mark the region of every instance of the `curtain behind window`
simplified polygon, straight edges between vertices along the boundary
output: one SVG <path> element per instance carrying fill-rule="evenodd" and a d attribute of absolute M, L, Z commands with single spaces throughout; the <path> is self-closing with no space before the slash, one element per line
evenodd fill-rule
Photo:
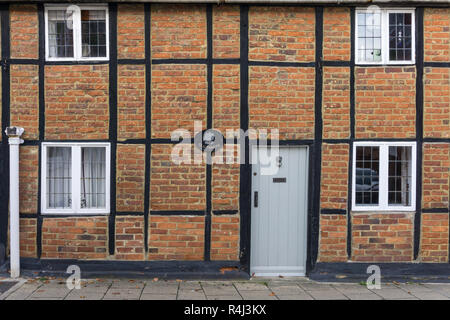
<path fill-rule="evenodd" d="M 81 155 L 82 159 L 81 168 L 81 208 L 105 208 L 106 188 L 106 161 L 105 148 L 99 147 L 86 147 L 81 149 Z"/>

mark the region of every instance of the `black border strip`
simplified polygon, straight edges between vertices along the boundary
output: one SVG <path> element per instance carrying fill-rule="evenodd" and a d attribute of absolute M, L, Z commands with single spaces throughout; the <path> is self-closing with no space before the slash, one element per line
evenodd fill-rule
<path fill-rule="evenodd" d="M 150 213 L 151 216 L 157 215 L 170 216 L 174 215 L 187 216 L 205 216 L 207 211 L 203 210 L 151 210 Z"/>
<path fill-rule="evenodd" d="M 423 86 L 424 44 L 424 26 L 423 24 L 424 12 L 423 8 L 417 8 L 415 16 L 416 20 L 415 36 L 416 38 L 416 87 L 416 137 L 417 141 L 416 164 L 416 210 L 414 218 L 414 240 L 413 257 L 415 261 L 418 257 L 420 246 L 421 224 L 422 194 L 422 175 L 423 131 L 423 92 L 424 86 Z"/>
<path fill-rule="evenodd" d="M 250 259 L 251 237 L 251 166 L 249 162 L 249 138 L 246 136 L 240 138 L 242 142 L 243 138 L 245 146 L 244 150 L 245 159 L 244 163 L 240 165 L 240 177 L 239 206 L 241 215 L 240 218 L 240 252 L 239 257 L 242 269 L 250 274 Z M 244 132 L 248 130 L 249 122 L 249 108 L 248 101 L 249 79 L 249 62 L 248 58 L 249 54 L 249 5 L 241 5 L 240 8 L 240 93 L 240 124 L 241 128 Z"/>
<path fill-rule="evenodd" d="M 239 210 L 214 210 L 211 212 L 215 215 L 235 215 L 239 214 Z"/>
<path fill-rule="evenodd" d="M 145 176 L 144 199 L 144 241 L 145 253 L 148 253 L 149 225 L 150 195 L 150 186 L 151 154 L 151 133 L 152 129 L 151 118 L 151 101 L 152 97 L 151 82 L 151 9 L 151 3 L 144 3 L 145 19 L 145 75 L 146 79 L 145 81 L 146 85 L 145 114 L 146 123 L 145 128 L 146 128 L 145 151 Z"/>
<path fill-rule="evenodd" d="M 109 138 L 111 142 L 111 156 L 110 181 L 112 182 L 110 185 L 110 213 L 108 221 L 108 239 L 109 255 L 115 255 L 115 226 L 116 204 L 116 164 L 117 142 L 117 68 L 117 3 L 109 3 L 109 44 L 110 50 L 109 73 Z"/>
<path fill-rule="evenodd" d="M 345 209 L 333 209 L 323 208 L 320 210 L 320 214 L 323 215 L 345 215 L 347 214 L 347 210 Z"/>
<path fill-rule="evenodd" d="M 355 130 L 356 124 L 355 115 L 356 111 L 355 92 L 355 38 L 356 34 L 355 17 L 355 7 L 350 8 L 351 26 L 351 30 L 350 34 L 351 38 L 350 67 L 350 139 L 349 150 L 348 173 L 347 209 L 347 256 L 349 260 L 352 255 L 352 201 L 353 193 L 352 187 L 353 165 L 353 142 L 355 139 Z"/>
<path fill-rule="evenodd" d="M 206 23 L 207 45 L 207 57 L 206 61 L 207 71 L 207 108 L 206 112 L 207 120 L 207 129 L 211 129 L 213 125 L 213 65 L 212 61 L 213 55 L 213 21 L 212 4 L 206 4 Z M 211 222 L 212 200 L 212 165 L 207 163 L 206 166 L 206 208 L 204 238 L 204 261 L 210 261 L 211 251 Z"/>
<path fill-rule="evenodd" d="M 1 4 L 0 7 L 2 27 L 1 30 L 1 52 L 2 90 L 1 95 L 2 93 L 1 135 L 2 135 L 0 161 L 0 171 L 2 178 L 0 182 L 0 245 L 4 247 L 6 255 L 6 248 L 8 241 L 8 228 L 9 194 L 9 151 L 8 138 L 5 133 L 5 129 L 9 126 L 10 122 L 10 75 L 9 71 L 8 60 L 10 57 L 10 51 L 9 4 Z M 0 257 L 0 261 L 2 261 L 4 257 Z M 5 20 L 9 23 L 4 23 Z"/>
<path fill-rule="evenodd" d="M 323 125 L 322 116 L 322 99 L 323 79 L 322 70 L 323 42 L 323 7 L 316 7 L 315 10 L 315 97 L 314 101 L 315 105 L 314 110 L 315 114 L 315 118 L 313 150 L 312 177 L 314 183 L 310 187 L 310 192 L 312 192 L 312 212 L 310 221 L 308 221 L 308 226 L 311 230 L 309 233 L 311 237 L 309 244 L 311 247 L 307 265 L 307 274 L 313 269 L 317 260 L 319 248 L 320 209 L 321 168 L 322 158 Z"/>

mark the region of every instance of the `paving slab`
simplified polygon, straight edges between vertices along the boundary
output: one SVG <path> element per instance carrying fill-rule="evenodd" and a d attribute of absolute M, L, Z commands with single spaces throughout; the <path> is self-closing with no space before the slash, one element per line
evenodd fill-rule
<path fill-rule="evenodd" d="M 153 294 L 172 295 L 176 295 L 179 287 L 179 284 L 176 282 L 171 282 L 160 281 L 156 282 L 147 282 L 144 288 L 143 289 L 143 294 Z"/>
<path fill-rule="evenodd" d="M 141 289 L 144 287 L 145 283 L 145 281 L 130 279 L 121 279 L 119 280 L 113 280 L 111 284 L 111 288 L 116 288 L 125 289 L 123 288 L 132 289 Z"/>
<path fill-rule="evenodd" d="M 106 300 L 138 300 L 140 297 L 142 290 L 143 289 L 129 288 L 124 289 L 122 288 L 110 288 L 106 293 L 103 299 Z"/>
<path fill-rule="evenodd" d="M 180 289 L 178 292 L 177 300 L 206 300 L 206 296 L 203 291 L 204 290 L 200 288 L 200 289 L 189 290 L 185 289 Z"/>
<path fill-rule="evenodd" d="M 94 292 L 87 292 L 79 290 L 74 290 L 68 294 L 65 298 L 64 300 L 99 300 L 103 299 L 104 296 L 106 291 L 104 292 L 98 292 L 100 291 Z"/>
<path fill-rule="evenodd" d="M 207 296 L 214 295 L 238 295 L 238 291 L 237 290 L 232 283 L 223 284 L 214 284 L 202 283 L 202 287 L 204 291 Z"/>
<path fill-rule="evenodd" d="M 56 287 L 51 287 L 41 286 L 41 287 L 34 291 L 29 298 L 29 299 L 40 298 L 58 298 L 62 299 L 66 297 L 71 291 L 66 286 L 62 287 L 54 288 Z"/>
<path fill-rule="evenodd" d="M 310 290 L 306 292 L 311 295 L 314 299 L 319 300 L 348 300 L 348 298 L 343 294 L 337 290 L 330 286 L 329 288 L 325 289 L 320 289 Z"/>
<path fill-rule="evenodd" d="M 270 290 L 258 291 L 251 291 L 245 290 L 243 291 L 239 291 L 240 295 L 242 296 L 244 300 L 278 300 L 277 296 L 272 292 Z"/>
<path fill-rule="evenodd" d="M 279 285 L 275 286 L 269 285 L 269 290 L 273 292 L 278 296 L 283 295 L 292 295 L 303 294 L 306 292 L 305 291 L 295 284 L 289 285 L 285 284 L 283 285 Z"/>
<path fill-rule="evenodd" d="M 175 300 L 177 299 L 177 295 L 175 294 L 161 294 L 147 293 L 143 293 L 140 298 L 140 300 Z"/>
<path fill-rule="evenodd" d="M 384 299 L 394 300 L 403 299 L 408 299 L 413 298 L 415 297 L 400 288 L 396 287 L 387 287 L 382 285 L 380 289 L 371 289 L 372 292 L 380 296 Z"/>
<path fill-rule="evenodd" d="M 264 283 L 258 282 L 259 283 L 253 282 L 235 282 L 234 285 L 238 291 L 264 291 L 269 290 L 268 286 Z"/>
<path fill-rule="evenodd" d="M 207 300 L 243 300 L 243 298 L 238 294 L 234 295 L 219 295 L 207 296 Z"/>

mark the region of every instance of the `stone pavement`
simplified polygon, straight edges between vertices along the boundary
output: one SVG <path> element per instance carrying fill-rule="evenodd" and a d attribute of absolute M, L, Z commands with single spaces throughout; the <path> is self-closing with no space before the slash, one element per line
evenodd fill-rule
<path fill-rule="evenodd" d="M 368 290 L 365 285 L 358 283 L 327 283 L 311 281 L 306 278 L 257 278 L 247 281 L 243 280 L 229 281 L 192 281 L 172 280 L 168 281 L 156 279 L 143 280 L 139 279 L 104 279 L 82 280 L 81 289 L 69 290 L 64 279 L 48 278 L 22 279 L 22 280 L 8 291 L 1 295 L 0 299 L 13 300 L 118 300 L 126 299 L 139 300 L 327 300 L 331 299 L 354 300 L 450 300 L 450 283 L 382 283 L 381 289 Z M 5 278 L 0 281 L 11 281 Z"/>

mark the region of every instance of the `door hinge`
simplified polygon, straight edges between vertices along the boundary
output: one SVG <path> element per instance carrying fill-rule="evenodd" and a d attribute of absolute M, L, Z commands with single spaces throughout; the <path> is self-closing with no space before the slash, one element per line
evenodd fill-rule
<path fill-rule="evenodd" d="M 9 63 L 7 59 L 5 58 L 3 58 L 0 62 L 1 66 L 3 71 L 7 71 L 9 67 Z"/>

